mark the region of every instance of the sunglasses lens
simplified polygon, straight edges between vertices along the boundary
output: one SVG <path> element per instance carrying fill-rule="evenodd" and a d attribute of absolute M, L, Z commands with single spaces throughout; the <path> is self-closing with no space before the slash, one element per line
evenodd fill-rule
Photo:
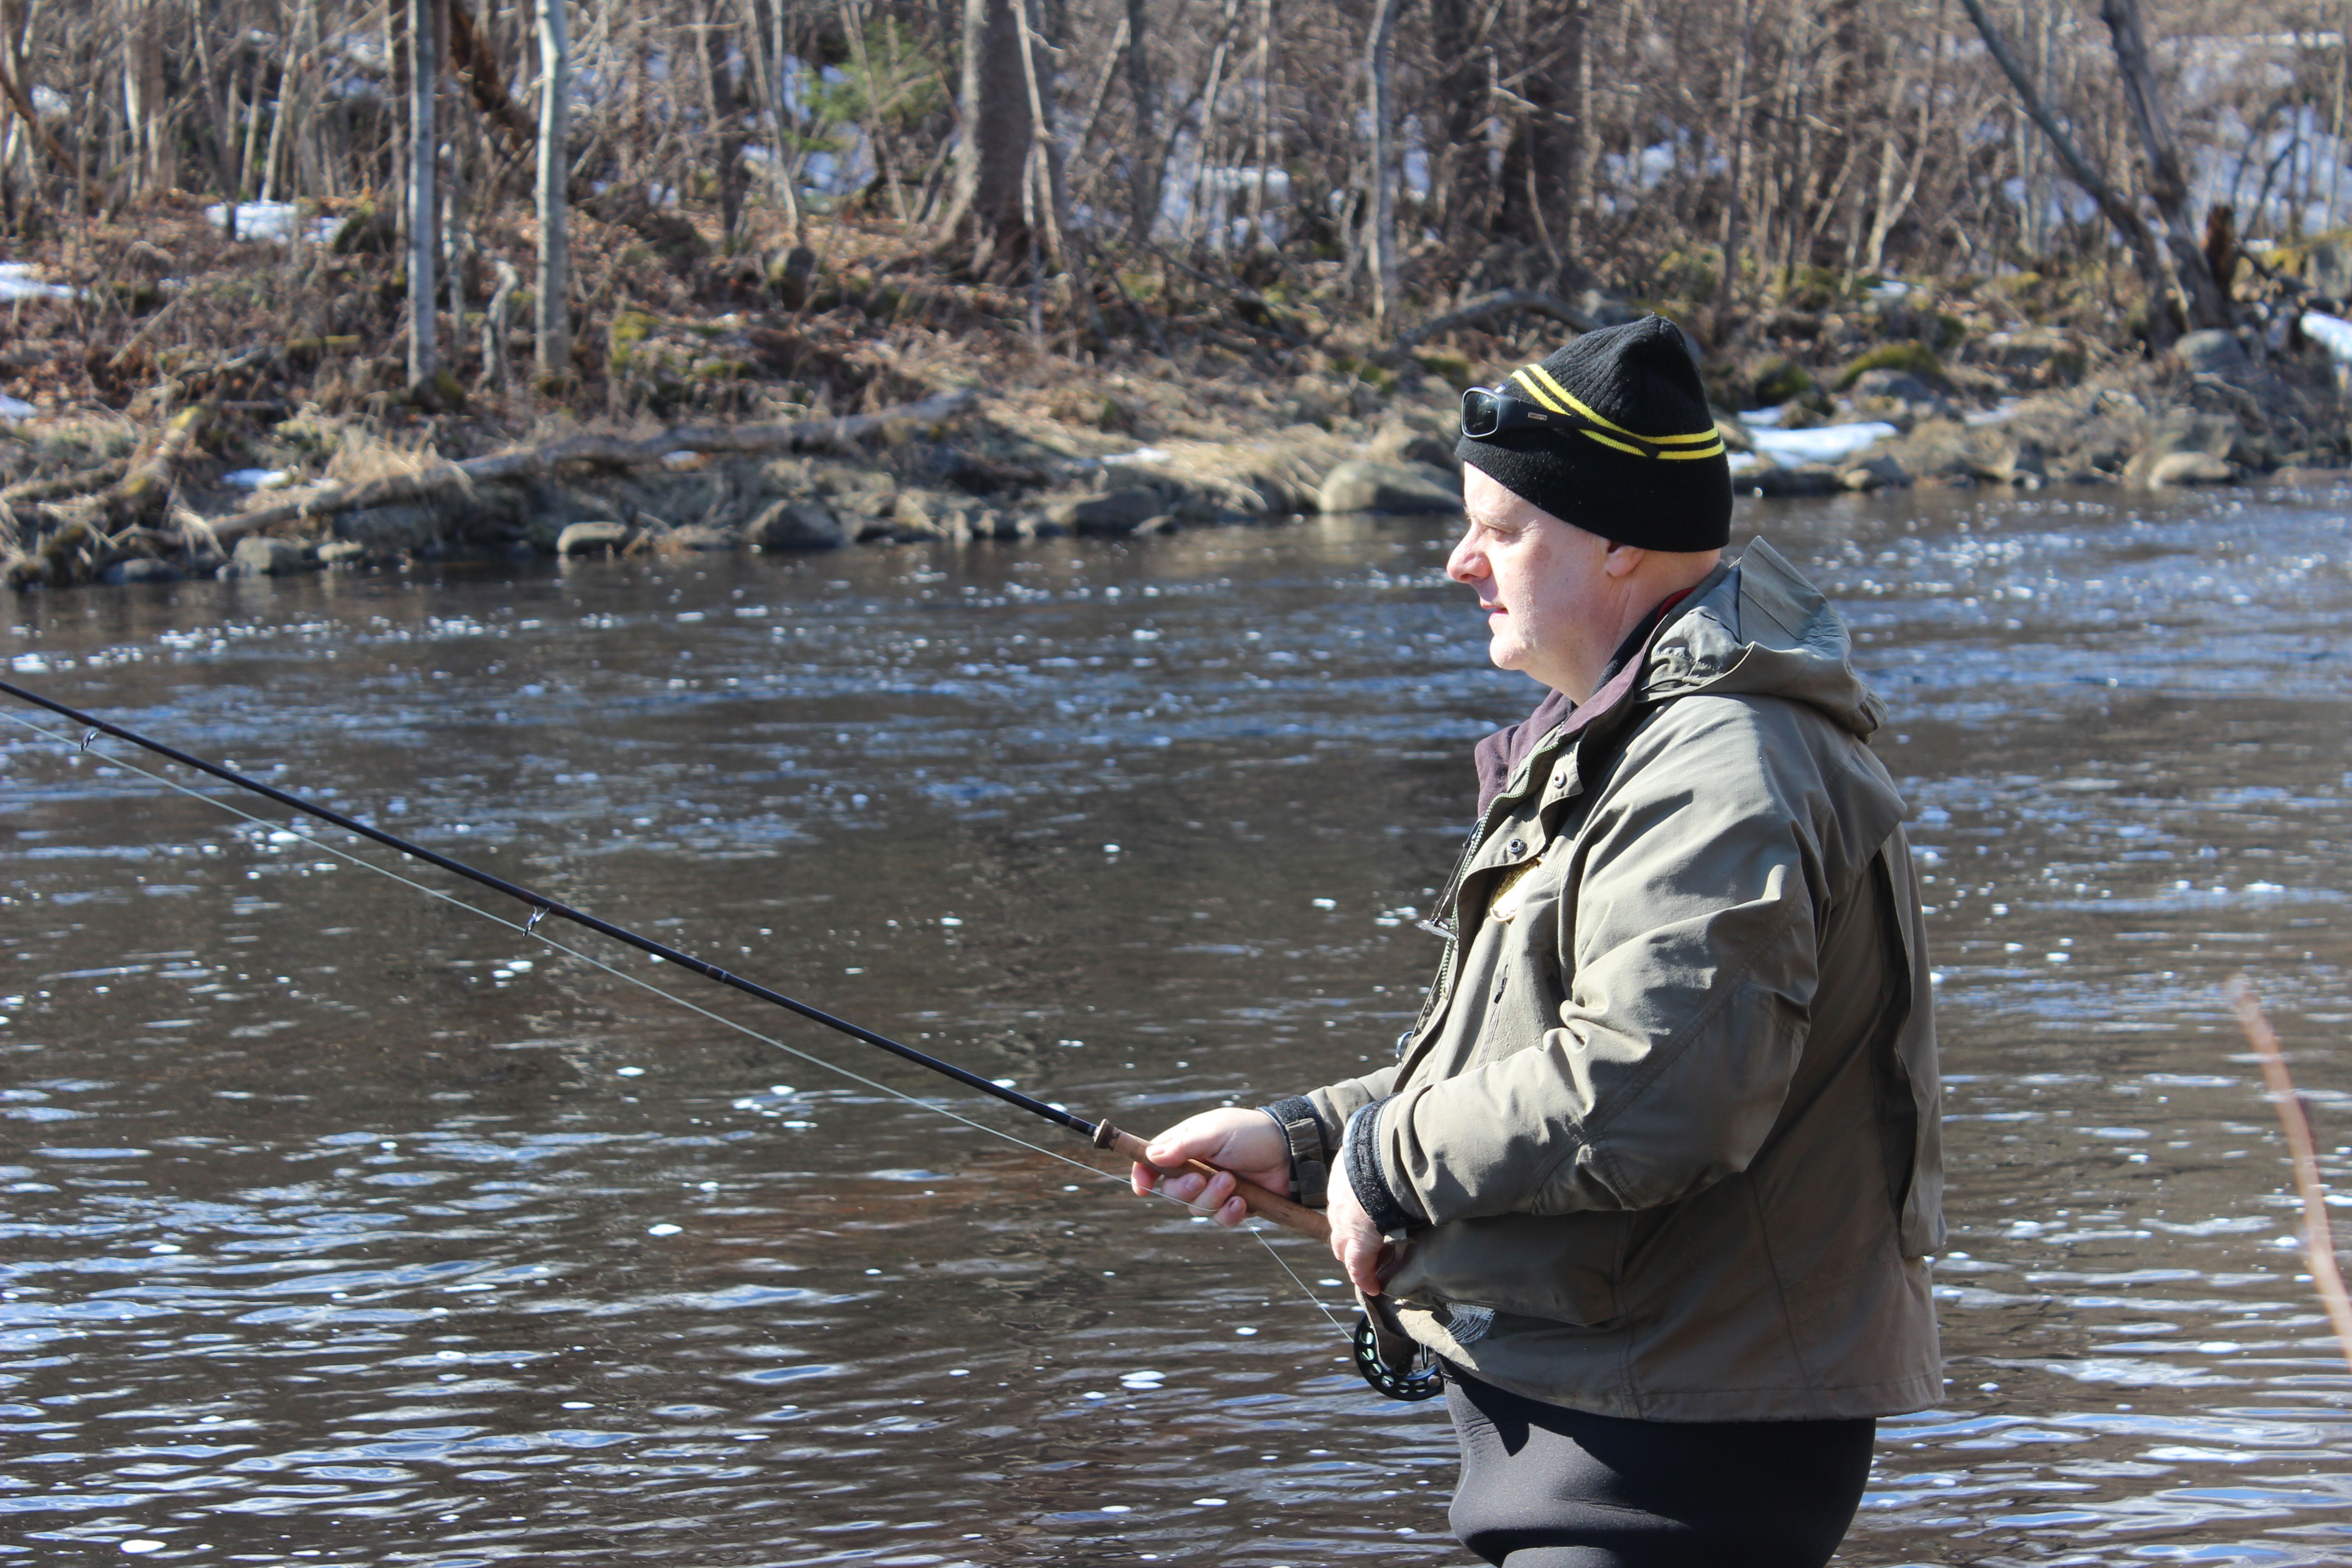
<path fill-rule="evenodd" d="M 1496 433 L 1501 422 L 1500 402 L 1493 393 L 1479 389 L 1473 389 L 1465 393 L 1462 405 L 1462 425 L 1465 434 L 1474 438 L 1483 438 Z"/>

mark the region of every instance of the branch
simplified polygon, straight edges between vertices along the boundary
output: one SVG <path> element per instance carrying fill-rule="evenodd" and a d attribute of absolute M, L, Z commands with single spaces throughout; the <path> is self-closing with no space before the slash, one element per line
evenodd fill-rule
<path fill-rule="evenodd" d="M 678 426 L 644 438 L 585 433 L 538 446 L 351 484 L 331 483 L 295 500 L 210 521 L 211 531 L 221 544 L 278 525 L 369 509 L 415 502 L 445 490 L 479 484 L 544 479 L 563 467 L 584 465 L 620 468 L 651 466 L 679 451 L 705 454 L 764 454 L 838 445 L 867 436 L 894 422 L 934 422 L 965 411 L 978 401 L 977 394 L 963 389 L 868 415 L 784 424 Z"/>
<path fill-rule="evenodd" d="M 447 0 L 448 26 L 448 68 L 465 82 L 479 111 L 495 126 L 516 156 L 530 155 L 535 144 L 536 130 L 510 100 L 496 57 L 482 37 L 478 25 L 464 0 Z"/>
<path fill-rule="evenodd" d="M 1580 333 L 1595 331 L 1599 323 L 1587 313 L 1558 297 L 1537 290 L 1503 289 L 1486 296 L 1397 335 L 1392 352 L 1403 353 L 1430 339 L 1460 327 L 1485 324 L 1500 317 L 1522 311 L 1536 313 L 1561 322 Z"/>
<path fill-rule="evenodd" d="M 0 43 L 0 88 L 23 121 L 29 134 L 37 142 L 63 174 L 73 175 L 77 166 L 52 134 L 40 122 L 36 110 L 12 70 L 14 23 L 13 7 L 0 6 L 0 31 L 8 35 L 8 41 Z"/>
<path fill-rule="evenodd" d="M 2026 112 L 2042 130 L 2074 183 L 2088 195 L 2131 247 L 2149 296 L 2150 332 L 2163 348 L 2169 341 L 2168 295 L 2176 280 L 2168 270 L 2150 229 L 2137 208 L 2122 197 L 2094 167 L 2059 123 L 1998 31 L 1980 0 L 1959 0 L 1992 57 L 2016 91 Z"/>
<path fill-rule="evenodd" d="M 2352 1304 L 2336 1263 L 2326 1211 L 2326 1195 L 2305 1109 L 2290 1079 L 2281 1045 L 2242 974 L 2231 980 L 2227 992 L 2247 1040 L 2253 1047 L 2285 1138 L 2305 1215 L 2304 1248 L 2312 1280 L 2347 1364 L 2352 1363 Z"/>
<path fill-rule="evenodd" d="M 2123 200 L 2094 167 L 2059 123 L 1997 30 L 1981 0 L 1960 0 L 1998 66 L 2014 88 L 2026 112 L 2042 131 L 2075 184 L 2092 196 L 2108 220 L 2137 245 L 2150 241 L 2147 226 L 2138 212 Z"/>

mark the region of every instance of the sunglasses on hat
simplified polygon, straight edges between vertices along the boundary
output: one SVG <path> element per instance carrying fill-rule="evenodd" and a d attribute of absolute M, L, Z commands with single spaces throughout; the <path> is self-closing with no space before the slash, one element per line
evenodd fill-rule
<path fill-rule="evenodd" d="M 1489 440 L 1516 430 L 1533 429 L 1562 439 L 1578 433 L 1616 450 L 1648 458 L 1711 457 L 1721 451 L 1714 431 L 1657 440 L 1646 438 L 1581 413 L 1556 411 L 1495 388 L 1470 388 L 1462 395 L 1461 425 L 1465 436 L 1475 440 Z M 1693 449 L 1696 443 L 1707 443 L 1704 449 Z"/>

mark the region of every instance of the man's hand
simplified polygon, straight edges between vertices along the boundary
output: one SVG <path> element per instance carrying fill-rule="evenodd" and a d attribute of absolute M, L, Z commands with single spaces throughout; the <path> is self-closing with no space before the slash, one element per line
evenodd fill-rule
<path fill-rule="evenodd" d="M 1280 1194 L 1290 1192 L 1288 1143 L 1272 1118 L 1262 1110 L 1225 1108 L 1188 1118 L 1156 1135 L 1148 1145 L 1147 1157 L 1161 1169 L 1173 1170 L 1194 1159 L 1221 1168 L 1214 1179 L 1188 1171 L 1163 1177 L 1150 1166 L 1137 1163 L 1132 1168 L 1133 1188 L 1139 1195 L 1160 1190 L 1230 1227 L 1248 1217 L 1247 1206 L 1235 1194 L 1234 1174 Z"/>
<path fill-rule="evenodd" d="M 1328 1187 L 1327 1215 L 1330 1226 L 1329 1248 L 1348 1279 L 1369 1297 L 1381 1294 L 1381 1285 L 1379 1270 L 1387 1245 L 1359 1201 L 1344 1171 L 1334 1170 Z"/>

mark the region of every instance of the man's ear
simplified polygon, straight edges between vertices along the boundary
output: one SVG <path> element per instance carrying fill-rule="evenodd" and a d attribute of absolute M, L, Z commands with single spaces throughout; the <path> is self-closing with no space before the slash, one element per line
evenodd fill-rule
<path fill-rule="evenodd" d="M 1609 542 L 1604 558 L 1604 571 L 1609 577 L 1618 579 L 1628 577 L 1639 569 L 1650 552 L 1645 549 L 1612 542 Z"/>

